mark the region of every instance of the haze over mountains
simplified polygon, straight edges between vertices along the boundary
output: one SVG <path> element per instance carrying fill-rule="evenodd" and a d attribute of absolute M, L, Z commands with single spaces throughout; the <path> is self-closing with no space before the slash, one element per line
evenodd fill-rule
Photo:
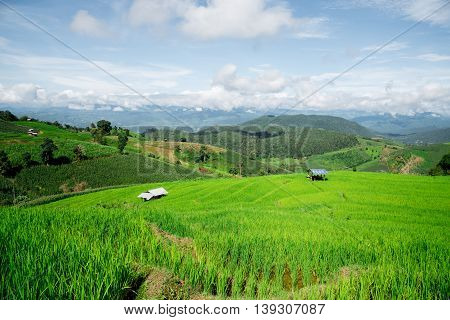
<path fill-rule="evenodd" d="M 322 115 L 340 117 L 357 122 L 361 125 L 378 132 L 400 134 L 405 134 L 442 128 L 450 127 L 450 117 L 441 114 L 427 112 L 410 115 L 383 113 L 375 113 L 362 110 L 331 110 L 282 108 L 270 109 L 264 109 L 241 107 L 227 110 L 205 107 L 166 106 L 162 107 L 149 105 L 140 107 L 133 110 L 124 108 L 118 105 L 93 105 L 89 108 L 79 109 L 66 106 L 54 107 L 55 106 L 41 107 L 30 106 L 19 104 L 0 104 L 0 110 L 10 110 L 19 115 L 39 116 L 39 119 L 47 121 L 57 121 L 81 126 L 89 124 L 98 118 L 107 118 L 125 126 L 145 125 L 164 126 L 179 126 L 183 121 L 194 127 L 199 127 L 213 125 L 233 125 L 242 123 L 264 115 L 295 115 L 299 114 L 310 115 Z M 180 117 L 179 121 L 170 116 Z"/>
<path fill-rule="evenodd" d="M 382 133 L 401 134 L 405 135 L 414 133 L 425 132 L 437 129 L 441 129 L 450 127 L 450 118 L 436 113 L 424 112 L 426 113 L 417 113 L 413 115 L 393 115 L 388 113 L 373 115 L 362 116 L 353 118 L 353 120 L 366 127 Z"/>
<path fill-rule="evenodd" d="M 205 108 L 165 107 L 166 112 L 158 106 L 145 106 L 135 110 L 123 109 L 117 106 L 94 106 L 89 110 L 79 110 L 66 107 L 54 107 L 40 108 L 11 105 L 1 105 L 0 109 L 10 110 L 19 115 L 25 115 L 47 121 L 56 121 L 82 127 L 88 126 L 93 122 L 106 118 L 118 126 L 135 128 L 152 126 L 159 127 L 190 127 L 196 130 L 209 126 L 236 125 L 240 124 L 249 125 L 263 125 L 270 123 L 275 125 L 320 128 L 340 132 L 364 136 L 383 135 L 408 143 L 438 143 L 450 141 L 449 130 L 442 130 L 450 127 L 450 118 L 436 113 L 419 113 L 412 115 L 372 114 L 364 111 L 348 110 L 328 112 L 311 110 L 295 110 L 284 108 L 269 110 L 264 110 L 245 108 L 236 108 L 229 111 Z"/>

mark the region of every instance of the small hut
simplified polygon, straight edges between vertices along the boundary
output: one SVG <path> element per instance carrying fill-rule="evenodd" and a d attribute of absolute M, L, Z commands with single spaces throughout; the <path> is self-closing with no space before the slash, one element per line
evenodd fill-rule
<path fill-rule="evenodd" d="M 323 169 L 309 169 L 308 172 L 308 178 L 314 181 L 317 180 L 327 180 L 327 179 L 326 175 L 328 174 L 327 170 Z"/>
<path fill-rule="evenodd" d="M 168 193 L 164 188 L 160 187 L 161 188 L 152 189 L 146 192 L 140 194 L 138 197 L 139 198 L 143 199 L 144 201 L 148 201 L 153 199 L 157 199 L 167 195 Z"/>
<path fill-rule="evenodd" d="M 38 134 L 38 132 L 31 128 L 28 130 L 28 135 L 31 136 L 37 136 Z"/>

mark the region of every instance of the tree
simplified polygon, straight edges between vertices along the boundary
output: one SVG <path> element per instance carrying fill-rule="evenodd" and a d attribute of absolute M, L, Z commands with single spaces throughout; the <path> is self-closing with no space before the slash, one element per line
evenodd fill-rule
<path fill-rule="evenodd" d="M 118 130 L 117 126 L 115 126 L 112 128 L 111 135 L 115 136 L 118 136 L 119 131 Z"/>
<path fill-rule="evenodd" d="M 120 153 L 122 154 L 124 149 L 126 146 L 128 141 L 128 137 L 125 131 L 120 131 L 118 137 L 118 148 Z"/>
<path fill-rule="evenodd" d="M 51 139 L 47 138 L 45 138 L 43 143 L 41 145 L 41 158 L 43 163 L 47 165 L 52 164 L 50 163 L 54 160 L 54 156 L 53 153 L 58 150 L 58 148 Z"/>
<path fill-rule="evenodd" d="M 103 135 L 109 135 L 112 129 L 111 122 L 110 122 L 106 120 L 101 120 L 97 122 L 97 129 L 99 129 Z"/>
<path fill-rule="evenodd" d="M 197 157 L 197 162 L 201 162 L 202 163 L 207 162 L 210 157 L 209 153 L 207 152 L 207 148 L 205 146 L 201 146 L 198 158 Z"/>
<path fill-rule="evenodd" d="M 443 156 L 443 157 L 437 165 L 428 172 L 428 174 L 433 176 L 442 175 L 448 175 L 450 170 L 450 154 L 447 154 Z"/>
<path fill-rule="evenodd" d="M 26 152 L 22 155 L 23 165 L 26 169 L 27 168 L 31 167 L 33 164 L 33 162 L 31 154 L 28 152 Z"/>
<path fill-rule="evenodd" d="M 8 156 L 4 150 L 0 150 L 0 173 L 1 175 L 6 177 L 10 175 L 12 170 L 12 165 L 8 157 Z"/>
<path fill-rule="evenodd" d="M 103 131 L 97 128 L 93 128 L 92 130 L 91 128 L 91 134 L 95 142 L 96 142 L 102 145 L 106 145 L 106 139 L 104 134 Z"/>
<path fill-rule="evenodd" d="M 15 115 L 10 112 L 11 111 L 5 110 L 7 111 L 0 111 L 0 119 L 6 121 L 17 121 L 18 119 Z"/>
<path fill-rule="evenodd" d="M 235 175 L 237 175 L 239 173 L 238 169 L 234 167 L 233 167 L 229 169 L 229 173 Z"/>
<path fill-rule="evenodd" d="M 445 155 L 444 155 L 442 159 L 441 160 L 438 165 L 442 168 L 443 171 L 449 171 L 450 169 L 450 153 Z"/>
<path fill-rule="evenodd" d="M 83 147 L 81 145 L 77 145 L 73 150 L 74 154 L 74 161 L 78 162 L 84 160 L 86 158 Z"/>

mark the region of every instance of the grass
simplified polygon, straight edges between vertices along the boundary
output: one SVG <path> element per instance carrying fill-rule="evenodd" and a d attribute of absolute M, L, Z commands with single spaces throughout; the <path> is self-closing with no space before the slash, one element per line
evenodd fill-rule
<path fill-rule="evenodd" d="M 141 284 L 149 269 L 155 267 L 167 269 L 181 279 L 186 286 L 219 298 L 387 299 L 449 299 L 449 206 L 450 180 L 446 177 L 409 176 L 373 173 L 332 172 L 327 182 L 312 182 L 299 175 L 291 175 L 234 179 L 230 178 L 148 184 L 87 194 L 29 208 L 2 208 L 0 214 L 0 299 L 113 299 L 126 297 Z M 163 185 L 170 195 L 157 201 L 142 203 L 136 197 L 142 190 Z M 180 246 L 177 239 L 191 239 L 192 249 Z M 153 225 L 162 231 L 155 233 Z"/>

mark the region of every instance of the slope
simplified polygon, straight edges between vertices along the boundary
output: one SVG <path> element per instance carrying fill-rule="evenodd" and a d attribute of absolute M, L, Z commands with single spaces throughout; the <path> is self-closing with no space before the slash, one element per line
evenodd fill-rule
<path fill-rule="evenodd" d="M 32 208 L 13 208 L 0 211 L 0 229 L 1 257 L 10 262 L 0 266 L 3 281 L 0 287 L 0 299 L 122 299 L 144 284 L 152 285 L 154 270 L 165 269 L 178 279 L 172 288 L 172 298 L 191 298 L 197 293 L 219 298 L 302 299 L 448 299 L 448 276 L 443 270 L 449 270 L 449 201 L 450 181 L 447 177 L 426 177 L 368 173 L 332 172 L 327 182 L 311 182 L 302 175 L 273 176 L 238 179 L 217 179 L 149 184 L 88 194 Z M 141 191 L 163 185 L 170 193 L 166 198 L 144 203 L 135 198 Z"/>
<path fill-rule="evenodd" d="M 297 115 L 287 115 L 273 116 L 269 115 L 260 117 L 243 123 L 242 126 L 246 127 L 253 126 L 264 128 L 268 126 L 295 127 L 303 127 L 318 128 L 333 131 L 349 134 L 369 137 L 374 135 L 373 131 L 366 128 L 355 122 L 344 119 L 339 117 L 319 115 L 307 115 L 299 114 Z"/>

